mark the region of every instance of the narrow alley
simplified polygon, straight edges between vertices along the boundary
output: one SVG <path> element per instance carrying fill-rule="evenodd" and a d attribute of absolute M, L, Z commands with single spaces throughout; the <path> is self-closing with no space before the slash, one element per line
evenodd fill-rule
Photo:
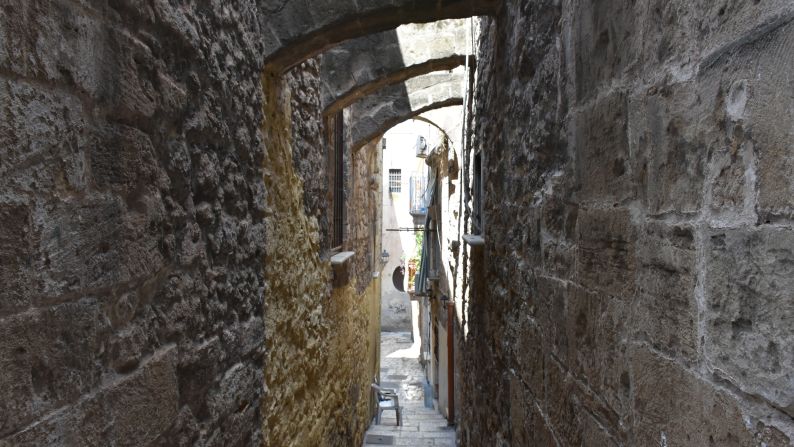
<path fill-rule="evenodd" d="M 391 388 L 398 391 L 400 403 L 403 408 L 401 425 L 397 426 L 396 412 L 386 411 L 380 424 L 371 425 L 365 436 L 364 446 L 384 445 L 403 446 L 434 446 L 455 447 L 455 428 L 448 425 L 448 421 L 432 407 L 432 400 L 429 409 L 425 404 L 424 392 L 425 374 L 417 360 L 419 353 L 419 342 L 411 342 L 411 333 L 401 333 L 389 332 L 381 334 L 381 353 L 383 357 L 380 373 L 383 387 Z"/>
<path fill-rule="evenodd" d="M 0 0 L 0 447 L 109 446 L 357 447 L 364 446 L 546 447 L 777 447 L 794 446 L 794 76 L 794 0 Z"/>

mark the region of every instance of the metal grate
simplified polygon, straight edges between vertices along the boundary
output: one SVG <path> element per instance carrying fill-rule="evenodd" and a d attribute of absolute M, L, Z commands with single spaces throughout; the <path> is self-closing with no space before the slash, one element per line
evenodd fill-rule
<path fill-rule="evenodd" d="M 335 116 L 334 123 L 334 167 L 333 190 L 333 247 L 341 247 L 343 243 L 344 233 L 344 178 L 345 174 L 344 165 L 344 125 L 343 114 L 340 110 Z"/>
<path fill-rule="evenodd" d="M 401 193 L 401 169 L 389 169 L 389 189 L 390 193 Z"/>

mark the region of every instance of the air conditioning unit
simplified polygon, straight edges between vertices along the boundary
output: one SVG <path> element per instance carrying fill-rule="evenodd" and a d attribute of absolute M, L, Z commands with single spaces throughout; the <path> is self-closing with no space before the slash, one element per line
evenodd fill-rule
<path fill-rule="evenodd" d="M 417 137 L 416 146 L 416 157 L 419 158 L 426 158 L 427 156 L 427 144 L 426 140 L 423 136 L 419 136 Z"/>

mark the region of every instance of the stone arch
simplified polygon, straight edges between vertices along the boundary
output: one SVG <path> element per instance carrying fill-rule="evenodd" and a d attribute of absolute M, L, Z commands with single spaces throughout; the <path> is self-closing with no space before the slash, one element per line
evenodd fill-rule
<path fill-rule="evenodd" d="M 437 128 L 448 141 L 452 148 L 459 151 L 461 147 L 462 127 L 463 121 L 462 119 L 463 105 L 456 105 L 443 108 L 440 108 L 427 111 L 413 118 L 428 123 Z"/>
<path fill-rule="evenodd" d="M 425 114 L 421 114 L 412 118 L 412 119 L 424 122 L 436 128 L 440 132 L 449 140 L 451 140 L 451 137 L 446 129 L 439 125 L 430 118 L 425 117 Z M 439 108 L 433 110 L 443 110 Z M 455 106 L 446 106 L 449 107 L 457 107 Z"/>
<path fill-rule="evenodd" d="M 361 37 L 347 41 L 328 50 L 319 57 L 320 69 L 323 81 L 322 96 L 322 106 L 327 116 L 350 105 L 359 99 L 374 92 L 383 87 L 401 82 L 411 78 L 436 71 L 450 70 L 466 64 L 470 27 L 469 19 L 450 19 L 436 22 L 404 25 L 392 30 Z"/>
<path fill-rule="evenodd" d="M 305 60 L 343 41 L 395 28 L 404 24 L 495 14 L 502 0 L 293 0 L 270 1 L 277 4 L 265 9 L 261 22 L 264 29 L 264 63 L 270 72 L 283 72 Z"/>
<path fill-rule="evenodd" d="M 351 149 L 355 151 L 372 141 L 380 137 L 389 129 L 399 123 L 435 109 L 463 104 L 463 94 L 462 90 L 465 76 L 461 69 L 453 72 L 433 73 L 409 79 L 403 83 L 384 88 L 354 103 L 348 109 L 357 119 L 350 129 Z"/>

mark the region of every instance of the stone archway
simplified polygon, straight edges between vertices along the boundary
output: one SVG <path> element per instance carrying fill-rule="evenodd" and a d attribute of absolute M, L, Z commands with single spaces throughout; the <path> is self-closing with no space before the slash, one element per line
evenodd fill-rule
<path fill-rule="evenodd" d="M 326 51 L 319 57 L 320 69 L 323 80 L 322 106 L 327 116 L 382 88 L 431 72 L 453 69 L 466 64 L 468 35 L 470 31 L 470 21 L 463 19 L 454 19 L 428 23 L 412 24 L 401 26 L 397 29 L 349 40 Z"/>
<path fill-rule="evenodd" d="M 264 62 L 270 72 L 283 72 L 306 59 L 316 55 L 340 42 L 358 37 L 391 29 L 406 23 L 427 22 L 456 18 L 495 14 L 502 0 L 439 0 L 435 1 L 395 0 L 388 1 L 378 0 L 320 0 L 311 5 L 306 0 L 284 0 L 277 5 L 265 10 L 261 21 L 264 25 Z"/>
<path fill-rule="evenodd" d="M 381 136 L 390 128 L 401 122 L 435 109 L 463 104 L 463 97 L 462 88 L 465 76 L 460 70 L 450 73 L 433 73 L 409 79 L 404 83 L 384 88 L 356 102 L 349 108 L 352 115 L 358 118 L 350 129 L 351 149 L 355 151 Z"/>

